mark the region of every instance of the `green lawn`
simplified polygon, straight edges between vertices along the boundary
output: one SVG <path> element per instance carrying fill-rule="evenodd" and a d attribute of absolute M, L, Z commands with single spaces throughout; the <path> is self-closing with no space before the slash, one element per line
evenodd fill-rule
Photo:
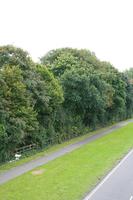
<path fill-rule="evenodd" d="M 15 161 L 10 163 L 8 162 L 4 164 L 0 165 L 0 173 L 2 173 L 12 168 L 23 164 L 30 161 L 38 158 L 49 154 L 58 150 L 66 146 L 74 143 L 85 139 L 90 137 L 91 136 L 99 133 L 104 130 L 108 129 L 109 127 L 105 128 L 102 128 L 96 131 L 90 132 L 87 134 L 80 136 L 77 137 L 67 141 L 60 144 L 57 144 L 53 146 L 50 146 L 46 149 L 41 150 L 43 151 L 38 152 L 34 152 L 34 154 L 32 155 L 27 156 L 29 157 L 24 157 L 19 160 L 20 161 Z"/>
<path fill-rule="evenodd" d="M 63 200 L 78 200 L 82 199 L 86 192 L 87 192 L 98 182 L 100 178 L 104 176 L 116 163 L 121 158 L 133 147 L 133 123 L 132 123 L 116 131 L 80 148 L 45 165 L 39 168 L 44 170 L 43 174 L 37 175 L 33 175 L 31 171 L 5 184 L 0 186 L 0 200 Z"/>

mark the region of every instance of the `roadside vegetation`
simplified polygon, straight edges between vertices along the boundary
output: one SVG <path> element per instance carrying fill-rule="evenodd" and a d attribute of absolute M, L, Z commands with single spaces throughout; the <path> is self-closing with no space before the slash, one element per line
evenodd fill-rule
<path fill-rule="evenodd" d="M 54 145 L 78 136 L 84 134 L 86 129 L 93 130 L 98 127 L 102 127 L 109 124 L 132 117 L 133 111 L 133 85 L 131 80 L 131 76 L 128 76 L 128 73 L 121 73 L 109 63 L 100 61 L 95 55 L 94 53 L 84 49 L 80 50 L 68 48 L 53 50 L 49 52 L 41 58 L 39 63 L 34 63 L 28 53 L 19 48 L 9 45 L 0 47 L 0 163 L 7 161 L 13 158 L 15 153 L 19 148 L 30 144 L 34 144 L 40 148 L 44 148 L 50 145 Z"/>
<path fill-rule="evenodd" d="M 0 198 L 3 200 L 30 200 L 28 199 L 37 200 L 69 200 L 82 200 L 85 194 L 90 191 L 101 178 L 133 147 L 133 136 L 132 132 L 133 128 L 133 123 L 128 125 L 101 138 L 74 151 L 52 161 L 45 165 L 27 173 L 0 186 Z"/>
<path fill-rule="evenodd" d="M 5 172 L 12 168 L 19 166 L 32 160 L 39 158 L 43 156 L 46 156 L 67 146 L 75 143 L 86 139 L 94 135 L 101 133 L 101 132 L 106 130 L 110 128 L 111 127 L 113 126 L 108 126 L 108 127 L 97 129 L 99 130 L 93 131 L 92 131 L 81 136 L 73 137 L 75 138 L 66 141 L 60 144 L 56 144 L 43 149 L 38 149 L 32 150 L 27 152 L 22 155 L 21 159 L 17 160 L 14 160 L 10 162 L 9 160 L 9 162 L 1 163 L 0 168 L 0 173 L 1 173 Z"/>

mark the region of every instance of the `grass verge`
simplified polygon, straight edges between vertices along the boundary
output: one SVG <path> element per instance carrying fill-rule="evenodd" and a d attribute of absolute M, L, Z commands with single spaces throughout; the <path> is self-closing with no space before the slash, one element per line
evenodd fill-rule
<path fill-rule="evenodd" d="M 0 199 L 3 200 L 30 200 L 28 199 L 37 200 L 78 200 L 82 199 L 86 192 L 87 192 L 98 182 L 100 178 L 104 176 L 114 165 L 120 159 L 133 147 L 133 123 L 130 124 L 99 139 L 76 150 L 52 161 L 45 165 L 41 167 L 36 169 L 41 171 L 43 173 L 31 173 L 36 170 L 34 170 L 27 173 L 23 175 L 0 186 Z"/>

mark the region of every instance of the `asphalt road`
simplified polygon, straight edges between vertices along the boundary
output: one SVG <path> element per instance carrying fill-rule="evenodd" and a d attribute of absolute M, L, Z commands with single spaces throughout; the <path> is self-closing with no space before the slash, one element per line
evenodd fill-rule
<path fill-rule="evenodd" d="M 84 200 L 133 200 L 133 150 L 131 151 L 130 151 L 122 161 L 112 170 L 98 186 L 87 196 L 86 197 Z"/>
<path fill-rule="evenodd" d="M 76 149 L 81 147 L 82 146 L 106 135 L 112 132 L 113 131 L 118 129 L 128 124 L 129 123 L 133 122 L 133 119 L 129 120 L 126 121 L 122 122 L 121 122 L 115 125 L 110 128 L 109 128 L 104 131 L 102 131 L 98 134 L 92 136 L 86 139 L 73 144 L 67 146 L 46 156 L 42 157 L 39 158 L 32 161 L 26 163 L 20 166 L 18 166 L 4 173 L 0 174 L 0 184 L 2 184 L 10 180 L 27 172 L 35 168 L 45 164 L 61 156 L 65 155 L 65 154 L 70 152 Z M 99 199 L 102 200 L 104 199 Z"/>

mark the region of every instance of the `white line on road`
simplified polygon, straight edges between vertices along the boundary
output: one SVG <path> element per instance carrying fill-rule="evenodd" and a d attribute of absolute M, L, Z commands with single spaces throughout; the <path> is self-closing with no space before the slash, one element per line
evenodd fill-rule
<path fill-rule="evenodd" d="M 106 176 L 103 180 L 91 193 L 86 196 L 83 200 L 89 200 L 100 187 L 105 183 L 116 170 L 124 163 L 129 156 L 133 153 L 133 148 L 121 161 L 110 173 Z M 133 198 L 133 196 L 131 196 L 129 200 L 132 200 Z"/>
<path fill-rule="evenodd" d="M 133 198 L 133 196 L 131 196 L 129 200 L 132 200 Z"/>

